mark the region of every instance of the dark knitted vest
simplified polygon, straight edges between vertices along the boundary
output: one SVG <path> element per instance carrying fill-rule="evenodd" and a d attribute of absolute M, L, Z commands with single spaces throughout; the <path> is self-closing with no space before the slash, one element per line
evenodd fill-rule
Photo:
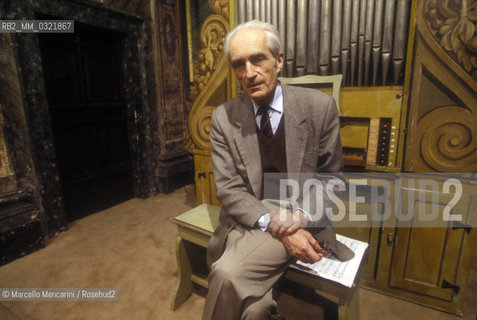
<path fill-rule="evenodd" d="M 260 130 L 257 128 L 258 139 L 261 158 L 263 174 L 268 173 L 287 173 L 286 164 L 285 135 L 284 119 L 283 115 L 275 133 L 272 137 L 268 138 L 262 134 Z M 279 181 L 273 181 L 267 180 L 267 183 L 264 178 L 263 188 L 268 190 L 263 190 L 262 195 L 268 197 L 279 198 Z"/>

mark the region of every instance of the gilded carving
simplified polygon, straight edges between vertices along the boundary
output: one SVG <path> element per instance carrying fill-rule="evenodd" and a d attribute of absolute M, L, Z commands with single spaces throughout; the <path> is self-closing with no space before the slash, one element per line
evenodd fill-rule
<path fill-rule="evenodd" d="M 444 50 L 467 72 L 471 75 L 474 80 L 477 80 L 477 1 L 473 0 L 427 0 L 424 12 L 424 16 L 428 29 L 434 36 Z"/>
<path fill-rule="evenodd" d="M 197 120 L 196 124 L 197 124 L 195 132 L 196 140 L 200 141 L 199 145 L 202 150 L 211 150 L 211 145 L 209 137 L 211 125 L 211 121 L 212 113 L 216 106 L 205 106 L 200 110 L 202 110 Z"/>
<path fill-rule="evenodd" d="M 214 13 L 223 16 L 228 22 L 229 18 L 229 0 L 209 0 L 209 4 L 211 8 Z"/>
<path fill-rule="evenodd" d="M 227 73 L 227 65 L 225 55 L 223 50 L 226 35 L 229 29 L 229 13 L 228 0 L 209 0 L 209 5 L 214 13 L 207 18 L 201 27 L 200 36 L 200 50 L 198 54 L 198 60 L 194 68 L 194 76 L 193 83 L 190 90 L 190 95 L 192 103 L 188 106 L 189 114 L 186 146 L 191 149 L 196 150 L 210 150 L 211 147 L 209 137 L 211 116 L 215 106 L 209 106 L 209 100 L 218 89 L 221 83 L 225 80 Z"/>
<path fill-rule="evenodd" d="M 223 50 L 223 46 L 225 41 L 225 37 L 228 31 L 228 23 L 223 17 L 216 15 L 212 15 L 207 18 L 201 29 L 200 38 L 201 48 L 198 55 L 198 61 L 194 69 L 194 74 L 195 76 L 193 85 L 191 89 L 191 98 L 193 101 L 205 87 L 209 80 L 212 74 L 216 69 L 220 57 L 224 55 Z"/>
<path fill-rule="evenodd" d="M 423 116 L 418 125 L 427 129 L 420 132 L 421 149 L 422 159 L 432 168 L 437 171 L 458 172 L 473 172 L 477 171 L 477 138 L 477 124 L 470 111 L 459 106 L 438 106 Z"/>
<path fill-rule="evenodd" d="M 201 107 L 199 112 L 194 113 L 191 118 L 189 122 L 189 127 L 190 137 L 192 141 L 191 148 L 194 150 L 211 151 L 211 145 L 209 137 L 211 125 L 211 120 L 212 114 L 216 107 L 217 106 L 210 106 L 206 105 Z"/>

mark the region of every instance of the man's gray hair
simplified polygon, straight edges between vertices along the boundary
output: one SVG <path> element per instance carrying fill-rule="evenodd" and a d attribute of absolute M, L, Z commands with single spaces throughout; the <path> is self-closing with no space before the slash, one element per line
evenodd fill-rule
<path fill-rule="evenodd" d="M 234 35 L 241 30 L 248 29 L 258 29 L 264 31 L 266 35 L 267 39 L 267 46 L 270 51 L 276 59 L 282 51 L 282 42 L 280 38 L 279 34 L 276 28 L 271 24 L 257 20 L 252 20 L 241 24 L 237 26 L 231 31 L 227 34 L 224 46 L 224 50 L 227 57 L 230 61 L 229 52 L 229 48 L 230 42 Z"/>

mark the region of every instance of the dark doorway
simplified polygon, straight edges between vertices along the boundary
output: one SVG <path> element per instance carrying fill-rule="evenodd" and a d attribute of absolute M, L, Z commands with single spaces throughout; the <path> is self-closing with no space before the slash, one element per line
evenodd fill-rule
<path fill-rule="evenodd" d="M 130 152 L 128 140 L 126 105 L 122 90 L 123 82 L 121 62 L 124 34 L 103 29 L 75 23 L 75 34 L 39 34 L 46 90 L 53 133 L 56 157 L 64 198 L 65 209 L 68 221 L 72 221 L 124 201 L 133 197 Z"/>

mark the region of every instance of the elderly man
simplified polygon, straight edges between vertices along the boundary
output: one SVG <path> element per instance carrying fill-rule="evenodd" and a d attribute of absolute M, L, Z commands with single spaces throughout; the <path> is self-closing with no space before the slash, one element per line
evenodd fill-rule
<path fill-rule="evenodd" d="M 238 26 L 228 34 L 225 45 L 225 53 L 245 93 L 216 108 L 213 114 L 210 136 L 217 197 L 222 205 L 219 224 L 209 244 L 209 254 L 214 260 L 209 277 L 209 289 L 202 319 L 226 320 L 231 319 L 269 319 L 275 305 L 272 288 L 294 258 L 309 263 L 319 261 L 323 256 L 324 252 L 316 238 L 330 238 L 331 249 L 341 259 L 333 229 L 322 227 L 327 226 L 322 215 L 296 207 L 284 212 L 270 205 L 264 197 L 264 174 L 271 172 L 278 173 L 295 172 L 338 172 L 342 170 L 342 152 L 339 133 L 339 120 L 334 100 L 329 96 L 316 90 L 292 87 L 280 84 L 277 78 L 284 65 L 284 56 L 278 32 L 272 25 L 258 21 L 251 21 Z"/>

